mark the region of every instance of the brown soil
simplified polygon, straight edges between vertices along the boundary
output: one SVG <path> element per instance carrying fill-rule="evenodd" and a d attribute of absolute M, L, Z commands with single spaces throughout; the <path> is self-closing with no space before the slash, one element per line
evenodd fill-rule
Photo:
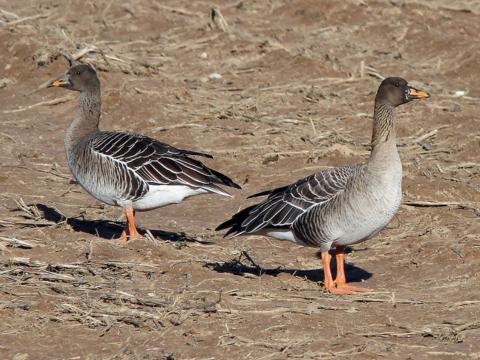
<path fill-rule="evenodd" d="M 342 358 L 369 359 L 480 359 L 480 192 L 479 131 L 480 67 L 480 6 L 477 1 L 359 0 L 290 0 L 268 1 L 240 0 L 216 2 L 228 25 L 227 33 L 209 23 L 209 1 L 59 1 L 1 1 L 0 8 L 1 203 L 0 208 L 0 359 L 319 359 Z M 213 228 L 249 202 L 247 195 L 294 181 L 323 167 L 363 161 L 368 155 L 373 97 L 381 76 L 400 75 L 434 94 L 431 99 L 401 107 L 397 123 L 399 147 L 404 166 L 404 205 L 388 228 L 369 241 L 352 248 L 347 257 L 349 278 L 377 290 L 372 295 L 336 296 L 322 292 L 323 271 L 314 250 L 261 237 L 248 237 L 225 241 Z M 66 61 L 58 54 L 64 50 L 97 67 L 103 88 L 103 129 L 125 130 L 143 133 L 181 148 L 209 152 L 216 157 L 206 163 L 241 183 L 244 191 L 233 191 L 233 200 L 212 195 L 196 197 L 182 204 L 140 214 L 139 221 L 153 235 L 124 245 L 111 238 L 119 237 L 123 225 L 120 209 L 102 206 L 71 181 L 63 150 L 63 136 L 77 103 L 77 94 L 57 89 L 44 89 L 40 86 L 66 70 Z M 223 76 L 218 80 L 210 77 L 213 72 Z"/>

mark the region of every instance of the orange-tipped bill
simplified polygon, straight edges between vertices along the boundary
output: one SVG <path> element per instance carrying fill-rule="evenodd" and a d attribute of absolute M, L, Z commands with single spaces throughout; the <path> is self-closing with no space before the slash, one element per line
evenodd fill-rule
<path fill-rule="evenodd" d="M 418 99 L 430 98 L 430 94 L 425 91 L 416 89 L 412 87 L 409 87 L 408 95 L 409 100 Z"/>
<path fill-rule="evenodd" d="M 68 87 L 70 86 L 70 82 L 67 74 L 64 74 L 49 84 L 47 87 Z"/>

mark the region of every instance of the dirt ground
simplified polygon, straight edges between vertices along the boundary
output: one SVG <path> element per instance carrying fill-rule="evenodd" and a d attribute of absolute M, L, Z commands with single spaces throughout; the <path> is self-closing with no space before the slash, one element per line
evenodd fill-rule
<path fill-rule="evenodd" d="M 87 359 L 378 359 L 480 359 L 480 165 L 479 156 L 480 42 L 480 5 L 479 1 L 357 0 L 240 0 L 216 2 L 221 15 L 209 20 L 213 3 L 206 1 L 132 1 L 14 1 L 0 0 L 0 190 L 0 358 L 20 360 Z M 262 237 L 247 237 L 225 240 L 213 228 L 250 202 L 247 195 L 291 182 L 324 167 L 364 161 L 368 156 L 374 94 L 382 76 L 401 76 L 433 94 L 430 100 L 404 105 L 397 113 L 398 142 L 404 169 L 404 203 L 392 223 L 374 239 L 353 247 L 347 257 L 349 278 L 377 290 L 371 295 L 332 296 L 322 291 L 323 270 L 314 250 Z M 140 214 L 138 218 L 146 237 L 126 244 L 116 241 L 124 225 L 120 209 L 101 205 L 72 181 L 64 156 L 63 137 L 77 104 L 79 94 L 57 89 L 44 89 L 45 84 L 68 68 L 62 52 L 73 54 L 96 67 L 102 83 L 103 101 L 102 129 L 136 131 L 183 148 L 211 153 L 216 158 L 205 162 L 241 183 L 243 191 L 232 191 L 233 199 L 212 195 L 199 196 L 178 205 Z"/>

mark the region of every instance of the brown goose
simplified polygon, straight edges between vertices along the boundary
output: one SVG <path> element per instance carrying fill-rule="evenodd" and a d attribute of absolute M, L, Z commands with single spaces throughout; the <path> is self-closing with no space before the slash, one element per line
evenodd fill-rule
<path fill-rule="evenodd" d="M 394 120 L 395 107 L 416 99 L 429 98 L 429 93 L 413 88 L 403 78 L 393 77 L 384 80 L 379 87 L 375 100 L 371 155 L 366 164 L 339 167 L 323 170 L 287 186 L 255 194 L 251 197 L 269 195 L 264 201 L 244 209 L 225 222 L 218 226 L 217 230 L 228 229 L 225 237 L 230 238 L 242 235 L 254 234 L 265 235 L 281 240 L 287 240 L 298 244 L 320 248 L 325 275 L 324 286 L 328 291 L 338 294 L 350 294 L 369 290 L 347 284 L 344 268 L 344 250 L 345 246 L 361 242 L 373 236 L 388 224 L 400 206 L 402 194 L 402 166 L 396 146 Z M 331 256 L 328 251 L 332 248 L 336 248 L 337 264 L 337 275 L 334 281 L 330 269 Z"/>
<path fill-rule="evenodd" d="M 189 156 L 201 156 L 212 158 L 210 155 L 188 150 L 180 150 L 151 138 L 142 135 L 123 132 L 98 131 L 101 111 L 101 98 L 100 83 L 95 71 L 91 66 L 84 64 L 77 64 L 70 59 L 70 70 L 51 83 L 48 87 L 61 87 L 80 92 L 80 103 L 75 116 L 65 135 L 65 147 L 69 167 L 74 177 L 87 192 L 97 199 L 107 204 L 123 207 L 128 221 L 120 239 L 124 241 L 140 236 L 136 228 L 134 215 L 136 210 L 142 211 L 149 210 L 175 203 L 179 203 L 188 197 L 205 193 L 214 193 L 226 196 L 231 196 L 218 185 L 241 188 L 229 178 L 205 165 Z"/>

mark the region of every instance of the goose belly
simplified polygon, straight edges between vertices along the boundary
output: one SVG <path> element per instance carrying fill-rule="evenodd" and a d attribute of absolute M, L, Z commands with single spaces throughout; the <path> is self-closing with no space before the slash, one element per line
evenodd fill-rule
<path fill-rule="evenodd" d="M 92 196 L 98 200 L 109 205 L 116 206 L 120 205 L 119 204 L 117 198 L 114 194 L 110 194 L 104 191 L 100 192 L 101 191 L 90 190 L 84 186 L 82 185 L 83 188 Z"/>
<path fill-rule="evenodd" d="M 80 175 L 71 168 L 72 175 L 79 185 L 88 193 L 96 199 L 106 204 L 114 206 L 118 205 L 118 197 L 117 193 L 113 187 L 109 186 L 100 186 L 97 182 L 93 181 L 89 178 Z"/>
<path fill-rule="evenodd" d="M 267 236 L 271 237 L 277 240 L 293 242 L 294 243 L 301 243 L 301 242 L 294 233 L 291 229 L 271 228 L 265 228 L 255 233 L 255 234 Z"/>
<path fill-rule="evenodd" d="M 170 204 L 181 203 L 185 198 L 209 192 L 206 189 L 194 188 L 182 185 L 150 185 L 147 193 L 141 198 L 132 203 L 132 207 L 136 210 L 149 210 L 165 206 Z"/>
<path fill-rule="evenodd" d="M 401 187 L 392 187 L 382 194 L 376 194 L 360 202 L 354 207 L 358 210 L 352 211 L 349 215 L 344 217 L 343 222 L 339 227 L 342 231 L 334 242 L 334 245 L 349 245 L 363 241 L 368 239 L 376 234 L 381 230 L 389 223 L 396 213 L 401 203 Z"/>

